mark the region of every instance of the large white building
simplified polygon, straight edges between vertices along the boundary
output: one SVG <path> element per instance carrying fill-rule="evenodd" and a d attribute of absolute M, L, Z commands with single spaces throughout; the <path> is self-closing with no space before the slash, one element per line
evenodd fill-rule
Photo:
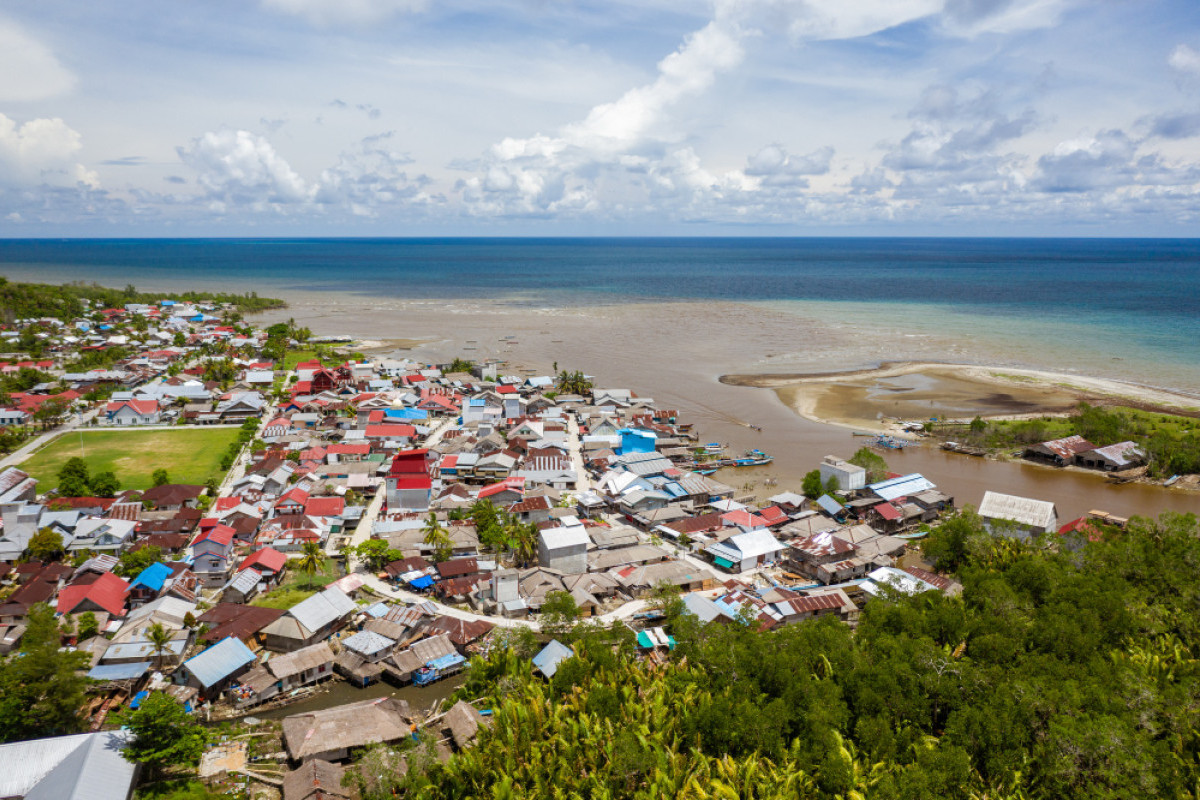
<path fill-rule="evenodd" d="M 570 516 L 561 518 L 559 527 L 542 531 L 539 536 L 538 549 L 539 565 L 568 574 L 581 574 L 587 572 L 587 549 L 590 539 L 585 528 L 576 518 Z"/>
<path fill-rule="evenodd" d="M 989 532 L 995 535 L 1004 535 L 1026 540 L 1032 535 L 1057 532 L 1058 520 L 1056 506 L 1051 502 L 987 491 L 979 507 L 978 512 Z"/>
<path fill-rule="evenodd" d="M 838 488 L 842 490 L 851 490 L 865 488 L 867 475 L 865 469 L 831 455 L 826 455 L 819 466 L 822 483 L 826 484 L 832 478 L 837 478 Z"/>

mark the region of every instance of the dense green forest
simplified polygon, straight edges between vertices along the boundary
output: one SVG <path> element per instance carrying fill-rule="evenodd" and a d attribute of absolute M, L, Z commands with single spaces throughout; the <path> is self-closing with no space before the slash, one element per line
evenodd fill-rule
<path fill-rule="evenodd" d="M 287 306 L 281 299 L 260 297 L 254 292 L 243 294 L 200 292 L 168 293 L 160 292 L 141 292 L 131 285 L 121 289 L 106 288 L 95 284 L 78 282 L 60 285 L 11 282 L 0 275 L 0 312 L 7 323 L 20 318 L 51 317 L 63 320 L 76 319 L 88 311 L 83 301 L 99 302 L 102 307 L 121 307 L 129 303 L 153 304 L 165 299 L 186 302 L 231 304 L 241 313 L 253 313 Z"/>
<path fill-rule="evenodd" d="M 646 667 L 635 659 L 631 632 L 578 627 L 564 637 L 577 651 L 548 683 L 531 674 L 532 641 L 475 661 L 458 697 L 483 700 L 494 709 L 494 722 L 476 746 L 441 764 L 410 749 L 408 772 L 365 781 L 366 798 L 401 796 L 436 798 L 663 798 L 1097 798 L 1196 797 L 1200 781 L 1200 613 L 1200 540 L 1196 517 L 1167 514 L 1156 521 L 1138 520 L 1077 551 L 989 537 L 969 512 L 935 533 L 929 549 L 957 569 L 965 588 L 960 599 L 936 594 L 871 600 L 856 630 L 830 618 L 763 633 L 738 624 L 700 626 L 674 602 L 667 603 L 668 626 L 679 642 L 667 665 Z"/>

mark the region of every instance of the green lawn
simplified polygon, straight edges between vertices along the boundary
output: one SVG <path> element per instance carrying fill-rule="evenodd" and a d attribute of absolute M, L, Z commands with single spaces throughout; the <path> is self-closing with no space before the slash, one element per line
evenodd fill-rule
<path fill-rule="evenodd" d="M 283 582 L 276 588 L 253 599 L 251 605 L 285 610 L 308 598 L 341 576 L 337 567 L 332 559 L 326 559 L 322 570 L 311 577 L 295 568 L 295 560 L 289 561 Z"/>
<path fill-rule="evenodd" d="M 158 468 L 166 469 L 172 483 L 203 484 L 211 477 L 222 475 L 220 463 L 231 442 L 236 440 L 239 430 L 235 428 L 198 428 L 181 427 L 168 430 L 140 431 L 135 429 L 74 431 L 61 436 L 20 464 L 19 468 L 40 481 L 40 490 L 45 491 L 57 485 L 57 473 L 68 459 L 82 454 L 91 474 L 113 470 L 124 489 L 144 489 L 152 486 L 152 474 Z"/>

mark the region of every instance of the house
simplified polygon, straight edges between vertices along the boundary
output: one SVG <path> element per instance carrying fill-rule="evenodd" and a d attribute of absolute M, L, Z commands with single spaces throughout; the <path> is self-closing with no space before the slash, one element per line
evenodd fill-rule
<path fill-rule="evenodd" d="M 125 613 L 125 597 L 129 586 L 125 580 L 110 572 L 99 575 L 93 582 L 82 584 L 72 584 L 65 587 L 59 592 L 56 609 L 59 614 L 72 614 L 86 611 L 104 612 L 112 617 L 123 617 Z"/>
<path fill-rule="evenodd" d="M 1118 471 L 1133 468 L 1145 462 L 1146 458 L 1145 452 L 1134 442 L 1126 441 L 1076 454 L 1076 462 L 1079 466 L 1104 471 Z"/>
<path fill-rule="evenodd" d="M 335 655 L 327 642 L 320 642 L 290 653 L 276 654 L 242 676 L 234 690 L 235 703 L 241 708 L 268 700 L 280 694 L 333 677 Z"/>
<path fill-rule="evenodd" d="M 1028 459 L 1058 466 L 1068 466 L 1074 464 L 1078 456 L 1082 453 L 1095 450 L 1095 445 L 1078 435 L 1044 442 L 1026 447 L 1024 451 L 1024 457 Z"/>
<path fill-rule="evenodd" d="M 198 689 L 200 694 L 207 699 L 213 699 L 235 679 L 248 671 L 255 662 L 256 656 L 240 639 L 230 637 L 222 640 L 184 662 L 181 669 L 189 685 Z"/>
<path fill-rule="evenodd" d="M 1004 535 L 1027 540 L 1030 536 L 1058 531 L 1057 511 L 1054 503 L 987 491 L 977 511 L 988 531 L 994 535 Z"/>
<path fill-rule="evenodd" d="M 240 570 L 226 585 L 221 593 L 221 601 L 230 603 L 247 603 L 262 590 L 262 576 L 258 571 L 252 568 Z"/>
<path fill-rule="evenodd" d="M 253 648 L 257 649 L 261 648 L 263 639 L 262 630 L 281 617 L 285 612 L 281 609 L 276 609 L 227 603 L 220 603 L 197 617 L 198 621 L 209 629 L 198 636 L 200 642 L 207 643 L 216 642 L 229 637 L 237 638 Z"/>
<path fill-rule="evenodd" d="M 272 584 L 277 584 L 285 568 L 288 560 L 286 554 L 269 547 L 264 547 L 247 556 L 238 567 L 239 571 L 252 568 L 259 573 L 263 581 Z"/>
<path fill-rule="evenodd" d="M 171 567 L 162 562 L 156 562 L 143 569 L 132 581 L 129 586 L 129 602 L 131 607 L 136 607 L 157 598 L 173 573 Z"/>
<path fill-rule="evenodd" d="M 305 762 L 297 769 L 286 773 L 283 778 L 283 800 L 358 800 L 358 792 L 356 788 L 342 786 L 345 773 L 344 768 L 320 759 L 312 759 Z"/>
<path fill-rule="evenodd" d="M 87 518 L 79 521 L 66 544 L 67 551 L 71 553 L 97 552 L 120 554 L 132 540 L 137 526 L 137 521 L 103 518 Z"/>
<path fill-rule="evenodd" d="M 149 502 L 156 510 L 180 510 L 186 507 L 195 508 L 199 497 L 205 490 L 204 485 L 174 484 L 165 484 L 147 489 L 142 492 L 141 498 L 142 502 Z"/>
<path fill-rule="evenodd" d="M 263 630 L 265 648 L 277 652 L 291 652 L 319 641 L 344 625 L 357 610 L 357 606 L 346 594 L 336 587 L 332 587 L 308 598 L 290 609 L 282 616 Z"/>
<path fill-rule="evenodd" d="M 385 675 L 402 684 L 410 683 L 414 672 L 430 663 L 458 653 L 448 633 L 442 633 L 419 640 L 403 650 L 394 650 L 389 658 L 382 661 L 382 667 Z"/>
<path fill-rule="evenodd" d="M 788 547 L 780 542 L 766 529 L 743 532 L 730 537 L 723 542 L 710 545 L 705 549 L 713 558 L 716 565 L 734 572 L 742 572 L 764 564 L 774 562 Z"/>
<path fill-rule="evenodd" d="M 197 604 L 170 597 L 164 597 L 144 605 L 133 611 L 110 641 L 100 660 L 101 664 L 130 664 L 152 661 L 156 668 L 178 665 L 192 642 L 193 631 L 185 626 L 185 618 L 196 610 Z M 147 629 L 156 624 L 160 625 L 172 635 L 163 652 L 158 652 L 147 636 Z"/>
<path fill-rule="evenodd" d="M 228 581 L 232 565 L 232 556 L 234 528 L 223 524 L 217 524 L 199 535 L 192 543 L 190 548 L 193 564 L 192 569 L 206 588 L 218 588 Z"/>
<path fill-rule="evenodd" d="M 831 455 L 826 455 L 819 466 L 820 477 L 823 485 L 827 485 L 831 479 L 836 480 L 838 489 L 845 491 L 857 490 L 865 487 L 867 474 L 865 469 Z"/>
<path fill-rule="evenodd" d="M 414 718 L 405 701 L 386 696 L 308 713 L 292 715 L 283 719 L 283 738 L 289 759 L 302 762 L 317 758 L 329 761 L 338 761 L 348 758 L 351 749 L 378 742 L 390 743 L 409 737 Z"/>
<path fill-rule="evenodd" d="M 131 796 L 140 769 L 139 765 L 124 758 L 123 752 L 133 735 L 127 731 L 114 730 L 28 740 L 0 745 L 0 764 L 6 765 L 0 772 L 0 797 L 35 800 L 126 800 Z"/>
<path fill-rule="evenodd" d="M 130 400 L 110 402 L 106 404 L 104 415 L 105 423 L 112 425 L 150 425 L 159 424 L 161 417 L 158 402 L 152 399 L 130 399 Z"/>
<path fill-rule="evenodd" d="M 432 483 L 428 463 L 429 450 L 424 449 L 399 451 L 393 459 L 392 464 L 385 482 L 387 495 L 387 505 L 389 509 L 403 508 L 423 511 L 429 508 Z"/>
<path fill-rule="evenodd" d="M 565 574 L 580 574 L 588 571 L 587 548 L 591 541 L 584 526 L 575 517 L 563 517 L 560 526 L 544 530 L 539 533 L 538 546 L 538 562 L 541 566 L 557 570 Z"/>
<path fill-rule="evenodd" d="M 397 644 L 395 640 L 375 631 L 363 630 L 347 638 L 342 641 L 343 651 L 338 657 L 336 663 L 337 670 L 355 685 L 363 687 L 377 680 L 384 670 L 383 662 L 392 652 Z"/>
<path fill-rule="evenodd" d="M 563 644 L 556 639 L 552 639 L 538 654 L 533 657 L 532 662 L 535 669 L 548 679 L 552 679 L 561 663 L 575 656 L 573 649 Z"/>

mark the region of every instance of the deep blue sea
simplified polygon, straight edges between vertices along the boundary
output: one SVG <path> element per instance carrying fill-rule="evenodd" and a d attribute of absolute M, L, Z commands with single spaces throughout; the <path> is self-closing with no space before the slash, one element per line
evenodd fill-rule
<path fill-rule="evenodd" d="M 80 280 L 148 289 L 191 288 L 235 291 L 353 293 L 377 297 L 496 299 L 539 306 L 612 304 L 682 300 L 762 303 L 807 314 L 835 315 L 859 322 L 873 318 L 899 320 L 906 330 L 924 325 L 942 334 L 991 337 L 995 347 L 1015 347 L 1036 357 L 1040 340 L 1051 357 L 1036 366 L 1067 368 L 1063 358 L 1095 365 L 1107 361 L 1141 362 L 1141 370 L 1126 365 L 1116 373 L 1169 386 L 1200 388 L 1200 240 L 1147 239 L 706 238 L 600 239 L 288 239 L 0 240 L 0 273 L 12 279 L 57 282 Z"/>

